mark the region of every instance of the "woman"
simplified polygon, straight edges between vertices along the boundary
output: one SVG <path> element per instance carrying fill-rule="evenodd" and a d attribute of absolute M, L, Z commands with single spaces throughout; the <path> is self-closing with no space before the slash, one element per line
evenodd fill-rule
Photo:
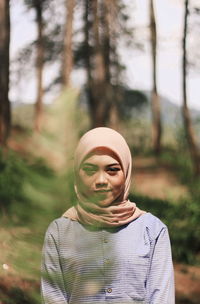
<path fill-rule="evenodd" d="M 167 227 L 157 218 L 150 213 L 142 211 L 133 203 L 128 200 L 128 196 L 131 179 L 132 160 L 129 148 L 123 137 L 117 132 L 108 128 L 101 127 L 90 130 L 81 139 L 76 150 L 74 162 L 75 182 L 75 189 L 77 196 L 77 202 L 75 206 L 67 210 L 62 217 L 52 222 L 47 230 L 43 249 L 42 268 L 42 282 L 41 287 L 43 303 L 48 304 L 77 304 L 81 303 L 92 304 L 96 303 L 123 304 L 127 303 L 174 304 L 174 278 L 170 242 Z"/>

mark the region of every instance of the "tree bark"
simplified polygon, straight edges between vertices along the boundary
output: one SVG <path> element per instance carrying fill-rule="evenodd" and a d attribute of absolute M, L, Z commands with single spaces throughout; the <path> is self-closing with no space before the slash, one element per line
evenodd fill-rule
<path fill-rule="evenodd" d="M 0 145 L 5 145 L 8 138 L 10 132 L 11 122 L 11 112 L 9 98 L 8 93 L 9 95 L 9 58 L 10 36 L 10 5 L 9 0 L 0 0 L 0 29 L 1 27 L 0 36 L 0 62 L 1 66 L 0 71 Z"/>
<path fill-rule="evenodd" d="M 157 87 L 157 30 L 155 16 L 153 0 L 150 0 L 150 20 L 151 40 L 152 52 L 153 74 L 153 86 L 151 99 L 152 111 L 152 116 L 153 120 L 152 127 L 152 134 L 153 148 L 156 155 L 159 155 L 161 150 L 161 140 L 162 132 L 160 104 L 160 98 L 158 94 Z"/>
<path fill-rule="evenodd" d="M 89 108 L 91 121 L 91 125 L 93 125 L 93 121 L 92 116 L 93 118 L 93 106 L 94 100 L 93 102 L 92 87 L 93 83 L 92 79 L 92 75 L 91 58 L 92 57 L 91 53 L 91 49 L 89 44 L 90 36 L 90 29 L 91 25 L 89 21 L 90 16 L 91 12 L 91 0 L 85 0 L 84 4 L 84 39 L 85 53 L 85 57 L 84 55 L 86 69 L 87 77 L 87 92 Z"/>
<path fill-rule="evenodd" d="M 43 14 L 43 9 L 41 1 L 35 0 L 34 2 L 34 6 L 36 13 L 37 27 L 38 37 L 37 41 L 36 58 L 36 63 L 37 83 L 37 96 L 35 106 L 35 130 L 37 131 L 41 131 L 43 116 L 43 94 L 44 96 L 43 87 L 43 78 L 44 58 L 44 44 L 43 31 L 44 27 L 43 20 L 42 12 Z"/>
<path fill-rule="evenodd" d="M 184 122 L 185 130 L 187 138 L 189 149 L 194 167 L 194 172 L 196 176 L 200 176 L 200 155 L 198 146 L 196 140 L 193 128 L 187 103 L 187 49 L 186 51 L 187 43 L 187 36 L 188 20 L 189 12 L 188 5 L 189 1 L 185 0 L 185 5 L 184 24 L 184 28 L 182 45 L 183 49 L 183 59 L 182 63 L 183 75 L 183 105 L 182 109 Z"/>
<path fill-rule="evenodd" d="M 106 97 L 107 103 L 109 110 L 109 114 L 107 123 L 111 128 L 115 129 L 119 129 L 119 113 L 118 108 L 121 101 L 121 96 L 119 86 L 120 82 L 119 81 L 119 77 L 120 73 L 117 52 L 117 24 L 118 12 L 119 8 L 118 5 L 118 1 L 112 0 L 103 2 L 103 23 L 104 45 L 104 50 L 105 72 L 105 79 L 107 84 Z"/>
<path fill-rule="evenodd" d="M 113 49 L 111 45 L 111 29 L 113 25 L 111 20 L 112 8 L 116 6 L 115 1 L 109 1 L 87 0 L 85 3 L 85 40 L 86 54 L 85 61 L 88 79 L 88 93 L 89 105 L 91 120 L 91 126 L 94 127 L 109 125 L 117 125 L 117 111 L 113 86 L 111 79 L 111 55 Z M 112 42 L 114 42 L 114 38 Z"/>
<path fill-rule="evenodd" d="M 72 47 L 73 27 L 73 15 L 75 4 L 75 0 L 66 0 L 66 8 L 67 16 L 65 26 L 64 48 L 63 65 L 63 85 L 66 86 L 70 86 L 70 78 L 73 66 L 73 51 Z"/>
<path fill-rule="evenodd" d="M 107 114 L 105 94 L 106 89 L 105 76 L 105 68 L 103 52 L 102 44 L 101 44 L 99 31 L 100 27 L 100 12 L 98 2 L 98 0 L 92 0 L 91 3 L 92 20 L 92 24 L 91 31 L 92 29 L 93 47 L 93 61 L 92 59 L 93 64 L 92 77 L 93 78 L 92 83 L 91 91 L 92 97 L 92 104 L 90 104 L 91 108 L 92 120 L 92 127 L 97 127 L 105 125 L 107 120 L 106 116 Z"/>
<path fill-rule="evenodd" d="M 99 83 L 103 82 L 105 79 L 105 67 L 104 62 L 103 49 L 100 40 L 99 30 L 100 26 L 100 13 L 98 5 L 98 0 L 94 0 L 92 1 L 93 15 L 93 26 L 94 46 L 94 62 L 95 66 L 94 73 L 94 77 L 96 82 Z"/>

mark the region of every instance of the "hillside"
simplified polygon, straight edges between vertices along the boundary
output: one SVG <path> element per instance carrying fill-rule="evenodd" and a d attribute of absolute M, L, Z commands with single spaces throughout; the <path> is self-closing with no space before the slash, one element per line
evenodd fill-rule
<path fill-rule="evenodd" d="M 161 112 L 163 124 L 167 126 L 171 126 L 175 128 L 181 126 L 182 122 L 182 112 L 181 106 L 178 105 L 174 103 L 164 96 L 160 95 Z M 145 110 L 145 104 L 142 110 L 142 111 L 147 119 L 151 119 L 150 97 L 151 93 L 147 91 L 142 92 L 147 96 L 148 102 L 148 106 Z M 200 126 L 200 110 L 190 108 L 190 110 L 191 118 L 194 124 L 199 124 L 199 128 Z"/>

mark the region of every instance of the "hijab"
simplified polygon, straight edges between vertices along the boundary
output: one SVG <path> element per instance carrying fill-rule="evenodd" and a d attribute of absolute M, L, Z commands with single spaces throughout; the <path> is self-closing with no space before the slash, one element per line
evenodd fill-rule
<path fill-rule="evenodd" d="M 132 161 L 130 150 L 123 136 L 116 131 L 112 129 L 104 127 L 99 127 L 89 131 L 83 135 L 78 144 L 74 157 L 75 189 L 78 200 L 77 204 L 66 211 L 63 216 L 79 222 L 85 225 L 92 225 L 98 227 L 118 227 L 127 224 L 145 213 L 137 207 L 135 203 L 130 202 L 128 199 L 129 190 L 131 181 Z M 79 177 L 79 172 L 82 162 L 96 149 L 100 149 L 101 148 L 105 148 L 111 151 L 120 162 L 125 178 L 124 190 L 120 197 L 122 197 L 122 201 L 113 202 L 108 206 L 102 206 L 90 201 L 80 190 Z"/>

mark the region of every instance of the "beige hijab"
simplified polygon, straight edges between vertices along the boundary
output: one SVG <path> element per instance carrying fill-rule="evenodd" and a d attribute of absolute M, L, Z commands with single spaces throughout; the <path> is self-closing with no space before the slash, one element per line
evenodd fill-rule
<path fill-rule="evenodd" d="M 80 140 L 75 153 L 74 163 L 75 179 L 75 189 L 78 199 L 77 205 L 67 210 L 63 215 L 63 216 L 71 219 L 72 220 L 78 221 L 85 225 L 92 225 L 98 227 L 116 227 L 124 225 L 130 222 L 145 213 L 137 207 L 135 203 L 130 202 L 127 198 L 128 197 L 131 180 L 132 160 L 130 150 L 124 138 L 119 133 L 112 129 L 104 127 L 100 127 L 91 130 L 84 134 Z M 102 207 L 91 202 L 83 195 L 79 189 L 79 185 L 77 181 L 80 167 L 85 158 L 94 150 L 101 147 L 107 148 L 112 151 L 113 151 L 120 161 L 125 177 L 125 184 L 123 196 L 123 200 L 120 202 L 114 203 L 109 206 Z"/>

